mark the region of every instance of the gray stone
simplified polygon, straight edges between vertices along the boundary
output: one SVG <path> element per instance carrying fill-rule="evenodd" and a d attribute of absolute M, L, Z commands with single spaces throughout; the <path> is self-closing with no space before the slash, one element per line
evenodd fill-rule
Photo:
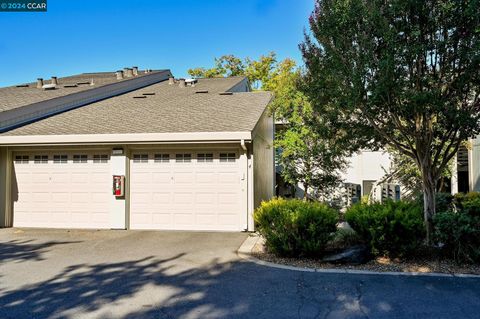
<path fill-rule="evenodd" d="M 323 258 L 324 263 L 325 262 L 341 264 L 360 264 L 365 263 L 369 261 L 371 257 L 370 252 L 367 246 L 363 245 L 358 245 L 351 247 L 347 248 L 340 252 L 335 253 L 327 256 Z"/>

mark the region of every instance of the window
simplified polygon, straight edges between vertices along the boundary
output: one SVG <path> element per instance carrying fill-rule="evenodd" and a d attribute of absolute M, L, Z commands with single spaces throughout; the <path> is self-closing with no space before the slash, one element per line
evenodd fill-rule
<path fill-rule="evenodd" d="M 53 162 L 56 163 L 67 163 L 68 157 L 67 155 L 54 155 L 53 158 Z"/>
<path fill-rule="evenodd" d="M 220 162 L 235 162 L 236 158 L 236 154 L 234 153 L 220 153 Z"/>
<path fill-rule="evenodd" d="M 24 155 L 20 156 L 15 156 L 15 163 L 20 164 L 28 164 L 29 160 L 29 156 L 27 155 Z"/>
<path fill-rule="evenodd" d="M 93 163 L 108 163 L 108 155 L 106 154 L 97 154 L 93 155 Z"/>
<path fill-rule="evenodd" d="M 363 195 L 366 196 L 370 195 L 371 192 L 376 181 L 377 180 L 363 180 L 362 183 Z"/>
<path fill-rule="evenodd" d="M 198 153 L 197 156 L 197 162 L 213 162 L 213 154 L 211 153 Z"/>
<path fill-rule="evenodd" d="M 191 154 L 176 154 L 176 162 L 191 162 Z"/>
<path fill-rule="evenodd" d="M 154 162 L 161 163 L 168 163 L 170 160 L 170 155 L 168 154 L 155 154 L 154 158 Z"/>
<path fill-rule="evenodd" d="M 133 157 L 133 161 L 136 163 L 148 163 L 148 154 L 134 154 Z"/>
<path fill-rule="evenodd" d="M 34 158 L 34 163 L 38 164 L 41 163 L 48 163 L 48 155 L 35 155 Z"/>
<path fill-rule="evenodd" d="M 73 163 L 87 163 L 87 155 L 73 155 Z"/>

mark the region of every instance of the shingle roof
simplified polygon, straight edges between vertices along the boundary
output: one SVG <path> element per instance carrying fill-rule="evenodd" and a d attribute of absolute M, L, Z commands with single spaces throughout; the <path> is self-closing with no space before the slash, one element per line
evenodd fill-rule
<path fill-rule="evenodd" d="M 4 133 L 0 136 L 23 135 L 41 135 L 100 134 L 160 133 L 193 132 L 229 132 L 252 131 L 271 99 L 271 94 L 267 92 L 250 92 L 234 93 L 230 95 L 222 95 L 218 93 L 227 91 L 245 79 L 242 77 L 200 79 L 194 87 L 179 88 L 178 84 L 170 85 L 165 81 L 128 93 L 101 101 L 41 120 Z M 198 91 L 208 91 L 208 93 L 195 93 Z M 143 95 L 143 93 L 154 93 L 154 95 Z M 147 96 L 144 98 L 133 98 L 137 96 Z"/>
<path fill-rule="evenodd" d="M 63 96 L 70 94 L 87 90 L 96 87 L 127 80 L 132 79 L 132 78 L 125 77 L 121 80 L 117 80 L 116 77 L 115 72 L 98 72 L 96 73 L 86 73 L 65 77 L 58 78 L 58 84 L 55 90 L 45 90 L 36 88 L 36 82 L 27 83 L 28 87 L 23 87 L 13 86 L 0 88 L 0 112 L 6 111 L 30 104 Z M 43 79 L 45 84 L 49 84 L 51 80 L 47 79 Z M 66 85 L 78 85 L 75 87 L 63 87 Z M 139 77 L 145 74 L 139 71 Z M 94 86 L 88 85 L 93 80 Z"/>

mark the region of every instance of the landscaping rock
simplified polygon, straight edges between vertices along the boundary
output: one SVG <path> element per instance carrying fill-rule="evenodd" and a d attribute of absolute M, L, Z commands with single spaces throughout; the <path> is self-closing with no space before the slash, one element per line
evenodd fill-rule
<path fill-rule="evenodd" d="M 335 263 L 340 264 L 362 264 L 367 262 L 371 259 L 371 255 L 369 250 L 367 246 L 363 245 L 355 245 L 357 246 L 350 247 L 338 253 L 327 256 L 322 259 L 323 262 Z"/>

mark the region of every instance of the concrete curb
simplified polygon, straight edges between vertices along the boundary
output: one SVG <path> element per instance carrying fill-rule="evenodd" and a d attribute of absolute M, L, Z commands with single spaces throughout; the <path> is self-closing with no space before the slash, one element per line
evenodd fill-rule
<path fill-rule="evenodd" d="M 238 256 L 243 259 L 260 265 L 279 269 L 296 271 L 321 273 L 340 274 L 374 275 L 399 276 L 428 277 L 466 278 L 473 278 L 480 279 L 480 275 L 468 274 L 457 274 L 435 273 L 405 272 L 383 272 L 364 270 L 341 269 L 333 268 L 329 269 L 315 268 L 305 268 L 278 264 L 261 260 L 252 256 L 251 251 L 260 239 L 258 235 L 254 234 L 250 234 L 237 251 Z"/>

